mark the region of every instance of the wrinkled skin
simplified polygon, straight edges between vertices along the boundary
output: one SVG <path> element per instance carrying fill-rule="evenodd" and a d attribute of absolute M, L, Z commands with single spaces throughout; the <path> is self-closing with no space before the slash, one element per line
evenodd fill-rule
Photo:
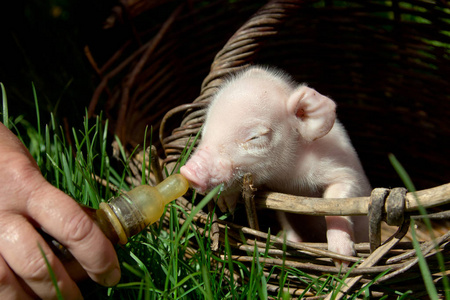
<path fill-rule="evenodd" d="M 120 272 L 119 263 L 113 246 L 101 231 L 74 200 L 47 182 L 41 174 L 36 163 L 21 142 L 0 122 L 0 270 L 0 299 L 56 299 L 57 295 L 43 257 L 38 247 L 38 243 L 42 248 L 56 276 L 59 288 L 64 299 L 83 299 L 74 279 L 90 276 L 95 281 L 101 284 L 111 286 L 117 284 L 120 278 Z M 37 232 L 36 227 L 42 229 L 54 237 L 69 249 L 78 262 L 74 262 L 70 265 L 63 265 L 46 243 L 42 236 Z"/>
<path fill-rule="evenodd" d="M 222 86 L 209 107 L 200 143 L 192 156 L 180 171 L 197 191 L 205 192 L 221 183 L 225 183 L 225 190 L 217 201 L 221 210 L 234 210 L 239 195 L 242 176 L 246 173 L 252 173 L 255 186 L 285 193 L 306 196 L 333 198 L 343 198 L 369 195 L 371 189 L 355 151 L 343 127 L 336 119 L 336 105 L 331 99 L 304 85 L 295 84 L 288 76 L 278 71 L 257 67 L 253 67 L 237 75 Z M 287 234 L 288 239 L 296 241 L 309 241 L 306 232 L 317 232 L 317 236 L 327 237 L 329 250 L 346 255 L 354 255 L 354 241 L 366 241 L 368 237 L 367 219 L 363 217 L 351 217 L 332 216 L 321 218 L 294 216 L 284 213 L 279 213 L 279 220 Z"/>

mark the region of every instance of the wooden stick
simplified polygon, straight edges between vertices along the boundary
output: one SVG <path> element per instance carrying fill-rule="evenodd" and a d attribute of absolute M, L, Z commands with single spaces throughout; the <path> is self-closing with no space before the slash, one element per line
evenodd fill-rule
<path fill-rule="evenodd" d="M 257 208 L 262 209 L 269 209 L 301 214 L 326 216 L 339 215 L 367 215 L 370 197 L 342 198 L 320 198 L 296 196 L 286 194 L 271 192 L 257 192 L 255 196 L 255 203 Z M 416 211 L 419 206 L 416 197 L 416 195 L 423 207 L 427 208 L 450 203 L 450 183 L 439 186 L 415 192 L 415 194 L 410 192 L 405 195 L 405 211 L 409 212 Z"/>
<path fill-rule="evenodd" d="M 250 228 L 257 230 L 259 230 L 258 216 L 257 215 L 254 199 L 254 194 L 257 190 L 257 189 L 253 187 L 253 183 L 252 176 L 250 173 L 244 175 L 243 191 L 242 194 L 244 200 L 247 217 Z"/>

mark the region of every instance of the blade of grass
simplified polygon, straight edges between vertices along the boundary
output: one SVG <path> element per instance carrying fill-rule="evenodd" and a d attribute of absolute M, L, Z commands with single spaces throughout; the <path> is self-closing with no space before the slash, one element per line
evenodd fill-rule
<path fill-rule="evenodd" d="M 125 150 L 120 140 L 116 134 L 114 137 L 116 142 L 118 143 L 119 150 L 123 160 L 126 161 L 127 161 L 127 159 L 126 155 Z"/>
<path fill-rule="evenodd" d="M 66 184 L 68 190 L 71 196 L 76 199 L 75 190 L 75 188 L 72 179 L 72 174 L 71 169 L 69 166 L 69 164 L 65 155 L 63 154 L 62 153 L 60 159 L 61 157 L 62 166 L 64 174 L 65 180 L 64 180 Z"/>
<path fill-rule="evenodd" d="M 41 145 L 43 144 L 41 142 L 42 138 L 41 129 L 40 112 L 38 99 L 35 86 L 33 82 L 32 84 L 32 88 L 34 101 L 36 111 L 37 125 L 37 131 L 38 135 L 37 136 L 38 140 L 38 144 L 37 148 L 39 153 L 43 152 L 40 146 Z M 38 166 L 42 166 L 42 157 L 41 155 L 37 155 L 36 160 Z"/>
<path fill-rule="evenodd" d="M 421 215 L 426 216 L 427 214 L 426 209 L 421 205 L 420 200 L 417 196 L 415 186 L 414 186 L 410 177 L 399 161 L 396 158 L 393 154 L 389 154 L 389 160 L 409 191 L 413 193 L 415 199 L 419 205 L 418 207 Z M 442 254 L 439 250 L 439 246 L 435 243 L 436 254 L 436 258 L 443 276 L 442 280 L 446 297 L 446 299 L 450 299 L 450 284 L 448 278 L 446 274 L 445 261 Z M 421 262 L 420 256 L 424 257 L 419 248 L 419 252 L 416 248 L 416 254 L 419 259 L 419 266 L 421 270 L 422 274 L 430 274 L 430 272 L 426 262 Z M 432 240 L 435 241 L 434 233 L 430 219 L 424 216 L 423 220 L 431 237 Z M 413 226 L 415 220 L 411 219 L 411 234 L 415 233 Z M 431 291 L 428 290 L 428 286 L 426 284 L 427 291 L 433 293 L 435 292 L 435 287 L 433 283 L 433 287 Z M 426 277 L 428 278 L 423 277 L 424 281 L 431 277 Z M 419 242 L 416 240 L 417 244 Z M 414 238 L 413 241 L 414 244 Z"/>
<path fill-rule="evenodd" d="M 122 262 L 122 266 L 127 269 L 133 274 L 138 277 L 141 278 L 144 276 L 143 271 L 141 269 L 137 269 L 132 266 L 126 262 Z M 121 286 L 124 285 L 128 284 L 126 283 L 120 283 Z"/>
<path fill-rule="evenodd" d="M 410 290 L 406 292 L 401 295 L 397 300 L 399 300 L 410 299 L 411 297 L 412 291 Z M 388 297 L 386 296 L 384 299 L 385 299 Z"/>
<path fill-rule="evenodd" d="M 176 163 L 174 168 L 173 169 L 172 173 L 179 173 L 179 169 L 183 166 L 184 166 L 186 162 L 189 158 L 192 151 L 198 139 L 199 138 L 203 127 L 202 126 L 194 138 L 194 140 L 190 144 L 191 138 L 189 138 Z"/>
<path fill-rule="evenodd" d="M 152 170 L 151 163 L 152 159 L 153 161 L 152 152 L 151 150 L 153 146 L 153 126 L 151 126 L 150 129 L 150 135 L 149 139 L 150 143 L 147 147 L 149 150 L 149 155 L 148 160 L 149 168 L 147 169 Z M 150 182 L 150 174 L 151 172 L 149 170 L 147 178 L 147 183 Z M 147 128 L 146 126 L 146 130 L 147 132 Z M 143 174 L 145 174 L 144 172 Z M 158 157 L 157 158 L 158 160 Z"/>
<path fill-rule="evenodd" d="M 41 137 L 41 130 L 40 113 L 39 104 L 37 95 L 35 86 L 33 82 L 32 83 L 32 88 L 34 100 L 36 112 L 37 122 L 37 126 L 38 136 Z"/>
<path fill-rule="evenodd" d="M 205 299 L 213 299 L 212 293 L 210 279 L 209 281 L 208 271 L 205 265 L 202 265 L 201 268 L 204 285 L 204 289 L 206 294 L 205 297 Z"/>
<path fill-rule="evenodd" d="M 45 159 L 46 157 L 45 168 L 46 172 L 50 173 L 51 167 L 51 163 L 49 159 L 48 160 L 47 155 L 51 155 L 52 147 L 50 140 L 50 130 L 48 124 L 45 127 L 45 150 L 46 154 Z M 43 175 L 45 176 L 47 173 Z"/>
<path fill-rule="evenodd" d="M 100 143 L 100 151 L 101 159 L 100 168 L 100 172 L 99 174 L 100 178 L 104 178 L 104 172 L 107 171 L 107 166 L 105 166 L 105 161 L 107 158 L 107 154 L 106 150 L 108 138 L 108 127 L 109 123 L 106 119 L 103 129 L 102 127 L 103 133 Z M 100 121 L 100 117 L 99 119 L 99 125 L 100 127 L 102 123 Z M 106 177 L 106 181 L 108 182 L 108 180 Z"/>
<path fill-rule="evenodd" d="M 173 249 L 174 253 L 178 253 L 178 247 L 182 238 L 184 234 L 191 224 L 194 218 L 199 211 L 204 208 L 221 189 L 223 185 L 219 185 L 206 195 L 200 202 L 191 212 L 187 218 L 185 222 L 178 232 L 174 240 Z M 170 281 L 172 276 L 167 276 L 165 283 L 165 290 L 168 290 Z M 177 265 L 178 261 L 170 260 L 168 270 L 172 269 L 174 265 Z M 170 229 L 169 233 L 172 231 Z"/>
<path fill-rule="evenodd" d="M 257 284 L 257 289 L 259 296 L 260 299 L 268 300 L 267 285 L 267 280 L 264 275 L 263 270 L 263 266 L 262 268 L 261 263 L 258 258 L 257 260 L 256 258 L 257 275 L 256 280 L 260 279 L 259 280 L 259 284 Z M 257 258 L 261 257 L 258 251 L 258 247 L 256 243 L 255 242 L 254 249 L 255 257 Z"/>
<path fill-rule="evenodd" d="M 235 288 L 234 277 L 234 269 L 231 249 L 228 237 L 228 226 L 226 226 L 225 229 L 225 248 L 228 265 L 228 268 L 231 275 L 230 278 L 230 286 L 232 290 L 231 291 L 234 299 L 238 298 L 237 292 Z"/>
<path fill-rule="evenodd" d="M 439 299 L 436 288 L 433 282 L 430 270 L 424 257 L 422 251 L 421 251 L 419 242 L 418 242 L 415 230 L 415 223 L 414 219 L 411 219 L 411 224 L 410 229 L 411 227 L 412 242 L 418 258 L 418 261 L 423 280 L 427 291 L 430 298 L 434 300 L 435 300 Z"/>
<path fill-rule="evenodd" d="M 181 228 L 177 235 L 175 240 L 175 244 L 178 245 L 182 236 L 187 229 L 191 225 L 192 221 L 198 212 L 204 208 L 208 203 L 210 201 L 215 197 L 222 188 L 222 185 L 219 185 L 209 192 L 191 212 L 190 214 Z"/>
<path fill-rule="evenodd" d="M 52 283 L 55 288 L 57 297 L 57 299 L 62 300 L 64 300 L 64 297 L 63 297 L 59 288 L 55 274 L 49 262 L 41 245 L 38 242 L 38 247 L 43 257 L 49 273 Z"/>
<path fill-rule="evenodd" d="M 368 295 L 371 295 L 370 290 L 371 285 L 376 284 L 374 283 L 378 281 L 378 279 L 382 277 L 390 271 L 390 269 L 387 269 L 374 277 L 371 281 L 365 284 L 364 285 L 356 294 L 355 292 L 355 298 L 360 299 L 357 297 L 360 297 L 364 292 L 365 294 L 365 298 L 368 298 Z"/>
<path fill-rule="evenodd" d="M 256 295 L 255 296 L 256 282 L 256 276 L 255 267 L 257 259 L 257 253 L 255 250 L 253 253 L 253 258 L 251 264 L 250 270 L 251 270 L 250 274 L 249 283 L 249 291 L 247 294 L 247 300 L 253 300 Z"/>
<path fill-rule="evenodd" d="M 144 134 L 143 147 L 142 155 L 143 155 L 142 159 L 141 172 L 142 176 L 141 177 L 141 184 L 143 185 L 147 183 L 146 180 L 145 172 L 146 164 L 145 165 L 146 159 L 146 139 L 148 127 L 147 125 L 145 128 Z M 149 157 L 148 161 L 150 162 L 151 161 L 151 157 Z M 149 156 L 152 156 L 151 155 L 151 151 L 149 151 Z"/>
<path fill-rule="evenodd" d="M 287 245 L 286 244 L 287 239 L 286 234 L 283 234 L 283 241 L 282 248 L 283 252 L 281 270 L 279 281 L 280 290 L 278 294 L 278 297 L 282 297 L 284 299 L 287 293 L 283 289 L 286 283 L 287 278 L 285 262 L 286 258 Z M 269 229 L 268 236 L 268 240 L 266 244 L 266 255 L 270 247 L 269 240 L 270 242 L 270 231 Z"/>
<path fill-rule="evenodd" d="M 340 277 L 341 273 L 340 273 L 342 269 L 342 265 L 341 264 L 341 269 L 335 278 L 337 283 L 338 281 L 339 283 L 335 289 L 333 291 L 331 297 L 331 299 L 336 299 L 336 298 L 341 290 L 345 284 L 346 279 L 349 277 L 352 271 L 359 263 L 360 262 L 353 264 L 349 269 L 347 273 L 341 278 Z M 361 262 L 361 259 L 360 260 Z"/>
<path fill-rule="evenodd" d="M 8 129 L 12 129 L 10 127 L 9 121 L 8 106 L 6 91 L 4 86 L 3 83 L 0 82 L 0 86 L 2 94 L 2 109 L 3 123 Z"/>

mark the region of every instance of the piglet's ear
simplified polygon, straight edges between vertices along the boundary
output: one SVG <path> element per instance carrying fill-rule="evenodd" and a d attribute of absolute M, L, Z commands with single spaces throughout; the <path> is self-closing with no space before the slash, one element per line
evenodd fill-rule
<path fill-rule="evenodd" d="M 290 96 L 287 103 L 289 112 L 295 115 L 299 120 L 299 130 L 305 140 L 312 141 L 321 138 L 331 130 L 335 122 L 336 116 L 335 109 L 336 111 L 336 104 L 330 99 L 322 95 L 313 89 L 301 84 Z"/>

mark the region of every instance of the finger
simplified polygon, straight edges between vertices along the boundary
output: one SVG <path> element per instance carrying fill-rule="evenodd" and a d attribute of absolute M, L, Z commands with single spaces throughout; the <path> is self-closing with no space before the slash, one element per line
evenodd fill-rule
<path fill-rule="evenodd" d="M 53 187 L 49 184 L 45 184 L 35 191 L 31 197 L 27 209 L 27 213 L 49 233 L 68 249 L 93 280 L 105 286 L 112 286 L 118 283 L 120 279 L 120 271 L 119 264 L 116 253 L 113 246 L 100 229 L 87 215 L 75 201 L 61 191 Z"/>
<path fill-rule="evenodd" d="M 4 260 L 2 256 L 0 256 L 0 299 L 21 299 L 28 300 L 33 298 L 25 292 L 21 285 L 18 281 L 16 277 L 7 264 Z"/>
<path fill-rule="evenodd" d="M 56 277 L 58 288 L 65 299 L 81 299 L 81 294 L 76 284 L 71 280 L 64 267 L 54 254 L 41 236 L 37 233 L 35 229 L 24 217 L 17 215 L 4 215 L 0 217 L 0 226 L 3 230 L 0 234 L 0 252 L 12 271 L 28 286 L 39 298 L 55 298 L 57 294 L 44 258 L 38 246 L 40 245 Z"/>

